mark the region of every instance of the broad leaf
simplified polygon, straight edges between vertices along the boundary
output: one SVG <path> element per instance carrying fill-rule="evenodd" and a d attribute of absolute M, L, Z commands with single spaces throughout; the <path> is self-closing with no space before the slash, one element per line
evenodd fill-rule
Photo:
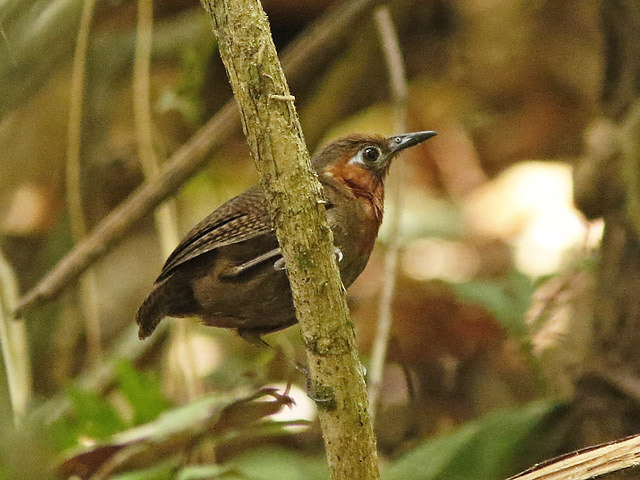
<path fill-rule="evenodd" d="M 388 466 L 383 475 L 384 480 L 486 480 L 503 478 L 509 474 L 519 454 L 536 432 L 541 421 L 555 408 L 556 404 L 548 401 L 540 401 L 521 408 L 498 411 L 463 426 L 451 434 L 441 436 L 419 446 Z"/>

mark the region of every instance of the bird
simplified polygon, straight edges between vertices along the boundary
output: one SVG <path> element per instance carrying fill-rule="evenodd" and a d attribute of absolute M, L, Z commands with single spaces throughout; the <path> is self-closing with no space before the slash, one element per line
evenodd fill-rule
<path fill-rule="evenodd" d="M 261 336 L 297 324 L 289 283 L 262 187 L 257 185 L 229 200 L 191 229 L 167 259 L 151 291 L 138 310 L 136 316 L 140 340 L 150 336 L 164 317 L 200 317 L 205 325 L 236 330 L 241 337 L 252 344 L 265 344 Z M 327 144 L 314 155 L 311 162 L 321 184 L 328 221 L 334 236 L 334 250 L 344 288 L 348 288 L 364 269 L 372 252 L 383 217 L 384 203 L 384 183 L 392 161 L 401 151 L 419 144 L 436 135 L 435 131 L 421 131 L 386 137 L 374 135 L 353 134 Z"/>

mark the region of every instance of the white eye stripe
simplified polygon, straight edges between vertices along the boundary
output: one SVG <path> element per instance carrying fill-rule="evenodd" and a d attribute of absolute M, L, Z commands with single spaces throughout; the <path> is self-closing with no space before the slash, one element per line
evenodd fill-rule
<path fill-rule="evenodd" d="M 358 153 L 350 158 L 348 162 L 350 164 L 359 164 L 364 165 L 366 164 L 362 157 L 362 153 L 360 150 Z"/>

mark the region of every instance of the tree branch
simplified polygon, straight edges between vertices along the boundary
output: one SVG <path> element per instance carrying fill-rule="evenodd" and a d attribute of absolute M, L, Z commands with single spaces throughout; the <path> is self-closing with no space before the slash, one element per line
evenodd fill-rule
<path fill-rule="evenodd" d="M 252 155 L 255 160 L 287 269 L 295 306 L 306 348 L 314 395 L 321 398 L 318 404 L 328 462 L 333 479 L 379 479 L 375 441 L 362 370 L 357 355 L 354 330 L 350 320 L 342 284 L 333 251 L 333 235 L 328 225 L 319 183 L 310 163 L 297 113 L 273 43 L 267 18 L 258 0 L 202 0 L 211 17 L 218 41 L 220 53 L 241 112 L 242 123 Z"/>

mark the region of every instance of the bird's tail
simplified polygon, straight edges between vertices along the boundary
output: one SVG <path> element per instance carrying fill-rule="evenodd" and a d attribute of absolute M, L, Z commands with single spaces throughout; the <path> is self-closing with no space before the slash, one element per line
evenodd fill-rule
<path fill-rule="evenodd" d="M 136 316 L 136 322 L 139 327 L 138 337 L 142 340 L 151 335 L 159 323 L 168 314 L 163 292 L 164 282 L 155 286 L 138 310 Z"/>

